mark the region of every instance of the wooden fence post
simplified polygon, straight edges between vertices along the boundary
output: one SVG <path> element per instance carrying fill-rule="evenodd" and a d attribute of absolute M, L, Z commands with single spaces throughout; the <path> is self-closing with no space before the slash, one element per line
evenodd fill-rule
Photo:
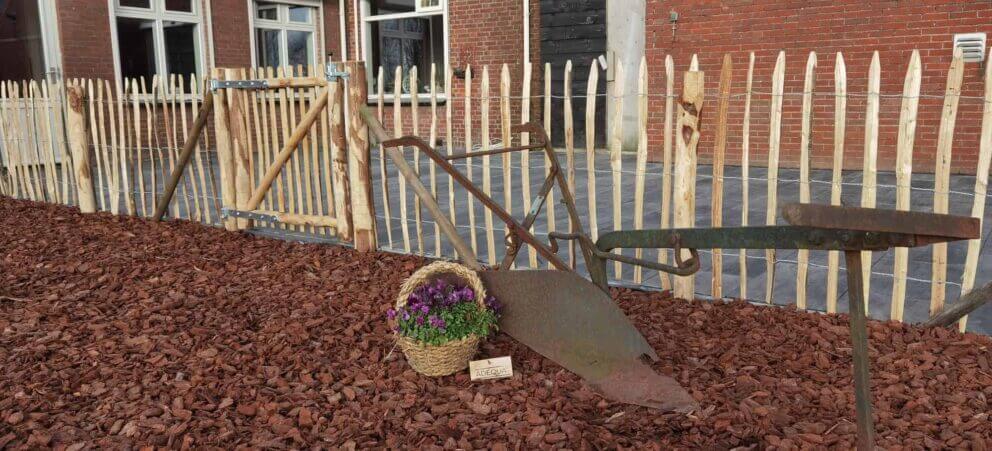
<path fill-rule="evenodd" d="M 220 188 L 223 208 L 236 209 L 235 175 L 228 109 L 227 94 L 226 90 L 216 90 L 215 95 L 215 112 L 214 117 L 215 121 L 217 153 L 221 179 Z M 229 218 L 224 221 L 225 228 L 230 231 L 238 230 L 237 223 L 234 218 Z M 214 68 L 213 73 L 214 79 L 223 80 L 221 69 Z"/>
<path fill-rule="evenodd" d="M 695 180 L 692 166 L 700 137 L 699 127 L 704 98 L 704 73 L 700 71 L 689 71 L 684 74 L 682 95 L 678 103 L 678 111 L 675 136 L 677 145 L 674 173 L 674 227 L 679 228 L 694 228 L 694 216 L 693 199 L 695 195 Z M 676 277 L 674 284 L 674 295 L 677 298 L 690 300 L 694 299 L 694 280 L 692 275 L 685 277 Z M 688 251 L 684 251 L 683 258 L 688 258 Z"/>
<path fill-rule="evenodd" d="M 719 86 L 719 93 L 717 113 L 717 126 L 715 134 L 715 143 L 713 160 L 711 227 L 722 227 L 723 206 L 724 168 L 727 139 L 727 125 L 729 112 L 730 94 L 732 78 L 732 60 L 730 54 L 725 54 L 722 65 Z M 722 249 L 714 249 L 712 255 L 711 297 L 722 298 Z"/>
<path fill-rule="evenodd" d="M 249 154 L 251 150 L 248 145 L 248 133 L 245 120 L 246 108 L 244 104 L 242 92 L 234 89 L 227 91 L 228 114 L 231 160 L 234 164 L 230 172 L 234 177 L 234 203 L 239 210 L 247 210 L 248 201 L 252 196 L 251 166 Z M 238 69 L 225 69 L 225 79 L 230 80 L 244 78 Z M 244 219 L 237 219 L 237 229 L 244 230 L 251 226 L 251 221 Z"/>
<path fill-rule="evenodd" d="M 345 69 L 348 74 L 348 119 L 349 169 L 349 180 L 352 185 L 352 203 L 354 242 L 355 249 L 361 252 L 369 252 L 377 248 L 373 217 L 374 211 L 370 170 L 370 155 L 368 126 L 360 115 L 360 107 L 367 102 L 366 69 L 362 61 L 345 62 Z"/>
<path fill-rule="evenodd" d="M 333 145 L 333 182 L 335 209 L 338 220 L 338 236 L 344 241 L 352 241 L 353 218 L 350 188 L 348 178 L 348 147 L 344 121 L 344 83 L 340 80 L 329 82 L 327 88 L 330 94 L 330 105 L 331 137 Z"/>
<path fill-rule="evenodd" d="M 68 123 L 69 131 L 68 136 L 73 162 L 79 208 L 82 213 L 96 213 L 96 207 L 88 144 L 88 132 L 86 125 L 83 106 L 84 92 L 83 88 L 76 83 L 67 88 L 68 116 Z"/>

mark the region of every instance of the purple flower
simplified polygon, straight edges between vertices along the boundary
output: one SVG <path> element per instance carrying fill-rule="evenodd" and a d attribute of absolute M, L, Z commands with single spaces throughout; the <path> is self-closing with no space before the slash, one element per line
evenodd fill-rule
<path fill-rule="evenodd" d="M 390 320 L 392 320 L 396 318 L 397 314 L 396 310 L 395 310 L 391 308 L 387 310 L 387 318 Z"/>
<path fill-rule="evenodd" d="M 425 322 L 425 317 L 423 316 L 418 316 L 416 319 L 417 324 L 419 325 L 423 325 Z"/>
<path fill-rule="evenodd" d="M 405 311 L 404 310 L 402 317 L 403 320 L 405 321 L 410 319 L 410 315 L 409 312 Z"/>
<path fill-rule="evenodd" d="M 497 314 L 501 312 L 503 306 L 495 297 L 491 296 L 487 296 L 485 299 L 485 303 L 488 309 L 489 309 Z"/>
<path fill-rule="evenodd" d="M 446 326 L 445 320 L 435 315 L 431 315 L 429 319 L 430 326 L 443 330 Z"/>
<path fill-rule="evenodd" d="M 430 308 L 428 305 L 424 304 L 422 305 L 421 305 L 419 309 L 420 311 L 421 312 L 425 314 L 429 312 Z"/>

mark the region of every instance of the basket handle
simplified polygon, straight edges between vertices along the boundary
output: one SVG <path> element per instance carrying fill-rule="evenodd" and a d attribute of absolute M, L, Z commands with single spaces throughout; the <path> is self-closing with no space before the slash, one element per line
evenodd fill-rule
<path fill-rule="evenodd" d="M 398 310 L 407 304 L 408 297 L 419 287 L 441 275 L 453 275 L 465 282 L 473 289 L 476 295 L 476 301 L 481 308 L 485 309 L 486 291 L 482 281 L 476 272 L 460 264 L 443 261 L 437 261 L 419 269 L 410 276 L 402 285 L 395 304 Z"/>

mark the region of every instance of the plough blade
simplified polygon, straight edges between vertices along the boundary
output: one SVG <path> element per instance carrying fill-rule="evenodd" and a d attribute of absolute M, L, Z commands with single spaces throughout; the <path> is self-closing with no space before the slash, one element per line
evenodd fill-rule
<path fill-rule="evenodd" d="M 505 306 L 499 325 L 501 329 L 512 337 L 586 380 L 608 399 L 669 411 L 687 412 L 695 409 L 696 404 L 692 397 L 673 379 L 655 372 L 647 362 L 659 360 L 656 353 L 615 303 L 599 288 L 572 272 L 545 270 L 531 271 L 484 271 L 479 273 L 489 292 Z"/>

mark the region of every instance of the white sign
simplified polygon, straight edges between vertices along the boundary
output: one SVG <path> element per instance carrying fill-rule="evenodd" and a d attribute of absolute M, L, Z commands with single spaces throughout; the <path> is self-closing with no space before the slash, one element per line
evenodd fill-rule
<path fill-rule="evenodd" d="M 470 376 L 472 381 L 493 379 L 508 378 L 513 376 L 511 357 L 506 356 L 497 358 L 472 361 L 469 364 Z"/>

